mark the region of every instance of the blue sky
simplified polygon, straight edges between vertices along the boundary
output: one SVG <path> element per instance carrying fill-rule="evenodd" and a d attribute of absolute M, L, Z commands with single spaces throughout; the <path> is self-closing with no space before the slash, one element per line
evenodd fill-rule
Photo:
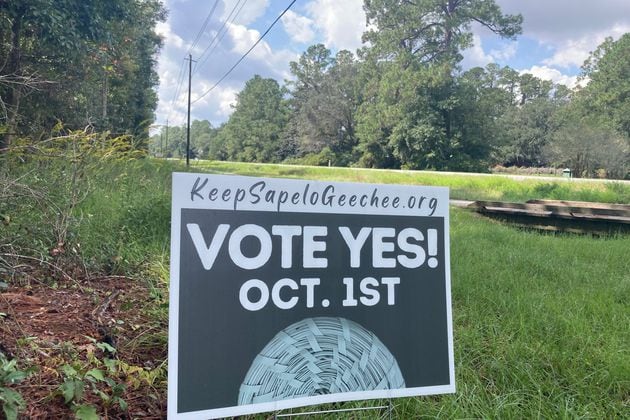
<path fill-rule="evenodd" d="M 229 118 L 236 95 L 254 74 L 274 78 L 281 83 L 290 77 L 289 62 L 296 60 L 309 45 L 323 43 L 334 52 L 340 49 L 355 50 L 361 46 L 361 35 L 365 29 L 365 16 L 362 9 L 362 0 L 298 0 L 264 39 L 229 76 L 208 94 L 202 97 L 254 43 L 280 13 L 290 4 L 292 0 L 218 0 L 215 7 L 215 0 L 163 0 L 170 14 L 167 21 L 159 24 L 156 30 L 164 39 L 164 46 L 158 59 L 158 73 L 160 77 L 159 96 L 156 124 L 185 125 L 187 94 L 187 64 L 184 59 L 190 52 L 196 61 L 192 81 L 192 119 L 207 119 L 216 127 Z M 524 16 L 523 33 L 515 40 L 503 40 L 481 27 L 473 26 L 474 45 L 464 53 L 463 67 L 484 66 L 491 62 L 509 66 L 521 72 L 529 72 L 538 77 L 574 86 L 582 63 L 608 35 L 616 39 L 630 30 L 630 0 L 495 0 L 505 13 L 520 13 Z M 208 17 L 208 23 L 204 31 L 199 31 Z"/>

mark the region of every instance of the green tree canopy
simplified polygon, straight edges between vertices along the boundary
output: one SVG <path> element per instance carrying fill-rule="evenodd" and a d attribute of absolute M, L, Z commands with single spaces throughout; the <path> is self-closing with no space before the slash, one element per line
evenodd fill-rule
<path fill-rule="evenodd" d="M 4 112 L 0 113 L 0 124 L 5 125 L 10 133 L 36 136 L 41 132 L 45 132 L 60 121 L 70 128 L 82 128 L 89 125 L 101 130 L 146 136 L 158 99 L 153 89 L 157 83 L 155 68 L 155 55 L 162 41 L 153 31 L 156 22 L 165 18 L 165 12 L 158 0 L 29 0 L 11 1 L 1 0 L 0 5 L 0 60 L 0 103 Z M 10 134 L 3 137 L 3 143 L 8 143 L 11 138 Z"/>
<path fill-rule="evenodd" d="M 413 1 L 399 0 L 365 0 L 364 7 L 368 24 L 371 28 L 362 37 L 372 45 L 372 50 L 381 58 L 394 58 L 398 56 L 412 56 L 417 60 L 424 63 L 446 61 L 453 63 L 461 60 L 461 51 L 471 46 L 472 36 L 470 29 L 473 22 L 479 23 L 498 35 L 511 38 L 521 32 L 522 15 L 504 15 L 494 0 L 417 0 Z"/>
<path fill-rule="evenodd" d="M 309 47 L 297 62 L 290 62 L 290 68 L 296 80 L 286 83 L 292 88 L 290 104 L 292 111 L 290 122 L 290 130 L 286 135 L 292 137 L 299 154 L 312 153 L 319 153 L 326 148 L 334 159 L 334 165 L 346 165 L 351 159 L 351 151 L 356 143 L 355 126 L 355 114 L 361 99 L 361 80 L 359 69 L 360 65 L 351 52 L 344 50 L 338 52 L 335 57 L 331 57 L 330 50 L 319 44 Z"/>
<path fill-rule="evenodd" d="M 251 162 L 275 162 L 281 160 L 281 139 L 288 117 L 289 109 L 284 96 L 284 91 L 274 79 L 266 78 L 256 75 L 246 83 L 245 87 L 238 95 L 234 111 L 227 122 L 220 130 L 217 141 L 221 144 L 225 157 L 230 160 L 237 160 Z"/>
<path fill-rule="evenodd" d="M 362 155 L 362 165 L 384 167 L 402 165 L 413 168 L 435 168 L 462 169 L 482 166 L 492 148 L 492 144 L 484 144 L 478 127 L 469 130 L 464 122 L 473 122 L 481 116 L 469 104 L 470 79 L 461 85 L 456 79 L 457 65 L 462 58 L 461 51 L 472 44 L 471 26 L 475 21 L 501 36 L 511 38 L 520 32 L 521 16 L 503 15 L 493 0 L 430 0 L 408 1 L 387 0 L 366 0 L 365 5 L 367 19 L 372 28 L 363 37 L 371 46 L 362 51 L 368 62 L 365 68 L 371 73 L 358 118 L 359 151 Z"/>
<path fill-rule="evenodd" d="M 581 103 L 587 115 L 597 114 L 605 121 L 609 122 L 613 128 L 630 139 L 630 33 L 625 33 L 617 42 L 608 37 L 591 55 L 584 64 L 582 77 L 589 80 L 588 84 L 580 94 Z"/>
<path fill-rule="evenodd" d="M 596 124 L 591 121 L 578 119 L 562 126 L 554 134 L 553 141 L 546 145 L 547 153 L 552 161 L 559 165 L 565 166 L 571 169 L 574 176 L 579 177 L 585 177 L 604 176 L 616 178 L 625 178 L 630 172 L 630 147 L 622 135 L 611 128 Z"/>

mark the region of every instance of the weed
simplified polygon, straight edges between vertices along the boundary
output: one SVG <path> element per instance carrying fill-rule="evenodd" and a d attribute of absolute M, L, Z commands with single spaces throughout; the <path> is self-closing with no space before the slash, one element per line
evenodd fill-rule
<path fill-rule="evenodd" d="M 25 409 L 25 404 L 21 394 L 9 387 L 17 384 L 34 372 L 34 369 L 20 370 L 17 366 L 17 359 L 8 360 L 0 351 L 0 401 L 4 415 L 9 420 L 15 420 L 20 410 Z"/>
<path fill-rule="evenodd" d="M 0 168 L 0 213 L 4 227 L 0 235 L 0 248 L 15 250 L 16 254 L 38 255 L 40 260 L 46 262 L 51 260 L 74 259 L 81 253 L 77 234 L 77 228 L 82 222 L 78 207 L 98 186 L 100 174 L 108 174 L 110 166 L 137 159 L 139 152 L 129 149 L 129 140 L 123 137 L 110 139 L 107 134 L 98 134 L 79 131 L 45 140 L 34 145 L 27 139 L 19 140 L 5 158 L 7 165 Z"/>
<path fill-rule="evenodd" d="M 105 357 L 101 359 L 95 356 L 94 351 L 88 351 L 87 363 L 77 359 L 60 367 L 63 382 L 59 386 L 56 392 L 63 397 L 65 403 L 69 405 L 78 419 L 89 419 L 96 418 L 96 407 L 88 403 L 88 396 L 95 397 L 106 410 L 116 406 L 123 411 L 127 411 L 127 404 L 122 397 L 125 390 L 125 385 L 116 381 L 119 361 Z M 102 343 L 92 340 L 96 348 L 113 355 L 116 350 L 107 343 Z"/>
<path fill-rule="evenodd" d="M 120 371 L 127 376 L 127 382 L 132 388 L 136 389 L 144 384 L 153 387 L 160 385 L 165 382 L 166 376 L 166 361 L 162 362 L 159 366 L 153 369 L 148 369 L 134 365 L 130 365 L 119 360 L 118 364 Z"/>
<path fill-rule="evenodd" d="M 620 182 L 611 182 L 606 184 L 606 188 L 609 193 L 614 196 L 616 201 L 620 203 L 630 203 L 630 188 L 627 188 L 627 186 Z"/>

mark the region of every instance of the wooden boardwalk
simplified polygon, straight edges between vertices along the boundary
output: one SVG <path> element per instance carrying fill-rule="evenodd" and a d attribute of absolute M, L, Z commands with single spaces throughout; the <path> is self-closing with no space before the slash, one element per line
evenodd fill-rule
<path fill-rule="evenodd" d="M 491 201 L 477 201 L 465 206 L 490 217 L 511 223 L 531 228 L 555 231 L 604 234 L 619 232 L 630 232 L 630 205 L 553 200 L 531 200 L 525 203 L 518 203 Z M 464 207 L 464 202 L 459 204 Z"/>

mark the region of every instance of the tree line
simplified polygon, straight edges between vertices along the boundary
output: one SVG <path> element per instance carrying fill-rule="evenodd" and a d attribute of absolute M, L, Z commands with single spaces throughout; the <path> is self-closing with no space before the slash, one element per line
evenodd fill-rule
<path fill-rule="evenodd" d="M 431 0 L 425 1 L 365 0 L 364 5 L 369 30 L 364 34 L 364 47 L 355 53 L 343 50 L 334 54 L 322 44 L 310 46 L 296 62 L 290 62 L 291 80 L 281 82 L 255 75 L 238 95 L 230 120 L 217 128 L 204 121 L 194 122 L 192 132 L 193 153 L 199 157 L 252 162 L 289 162 L 324 165 L 476 171 L 484 171 L 496 164 L 511 166 L 569 166 L 577 176 L 628 177 L 630 122 L 630 53 L 630 33 L 615 41 L 608 39 L 598 47 L 584 64 L 581 76 L 585 87 L 572 90 L 493 63 L 483 68 L 461 69 L 462 51 L 472 45 L 471 24 L 479 24 L 503 38 L 514 38 L 521 32 L 522 16 L 504 14 L 493 0 Z M 127 136 L 136 148 L 145 149 L 157 102 L 156 58 L 162 41 L 153 29 L 167 15 L 160 0 L 0 0 L 0 151 L 9 149 L 16 138 L 27 138 L 33 143 L 46 138 L 61 125 L 69 130 L 83 129 Z M 162 155 L 183 156 L 184 127 L 170 127 L 168 146 L 165 133 L 153 137 L 150 151 Z"/>
<path fill-rule="evenodd" d="M 322 44 L 310 46 L 290 68 L 293 78 L 282 83 L 255 75 L 238 95 L 234 111 L 227 122 L 215 129 L 205 120 L 192 129 L 193 154 L 204 158 L 250 162 L 287 162 L 323 165 L 468 171 L 486 171 L 494 165 L 536 167 L 552 166 L 572 168 L 574 176 L 628 177 L 630 154 L 630 81 L 630 33 L 615 41 L 608 39 L 593 52 L 582 68 L 581 80 L 585 87 L 572 89 L 496 64 L 462 70 L 462 51 L 472 43 L 471 23 L 479 23 L 502 38 L 514 38 L 521 32 L 522 16 L 503 14 L 495 2 L 482 0 L 403 2 L 392 0 L 366 0 L 364 4 L 369 29 L 364 35 L 365 46 L 355 54 L 345 49 L 334 54 Z M 169 148 L 159 147 L 160 136 L 155 136 L 152 143 L 155 152 L 181 156 L 185 153 L 185 132 L 182 127 L 171 127 Z"/>
<path fill-rule="evenodd" d="M 157 104 L 156 88 L 159 79 L 155 70 L 157 53 L 163 40 L 153 31 L 157 22 L 165 20 L 166 12 L 159 0 L 0 0 L 0 150 L 8 149 L 14 139 L 26 137 L 36 141 L 49 135 L 52 129 L 61 123 L 69 130 L 86 129 L 103 132 L 109 131 L 113 136 L 128 135 L 134 139 L 136 145 L 146 144 Z"/>

